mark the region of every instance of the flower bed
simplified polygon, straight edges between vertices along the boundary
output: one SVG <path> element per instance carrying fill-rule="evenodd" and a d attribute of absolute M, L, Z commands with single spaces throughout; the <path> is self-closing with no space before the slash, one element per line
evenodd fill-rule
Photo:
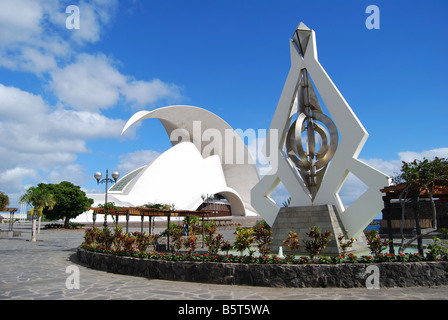
<path fill-rule="evenodd" d="M 84 244 L 78 248 L 77 254 L 80 261 L 93 268 L 109 272 L 156 279 L 221 284 L 247 285 L 275 287 L 340 287 L 344 288 L 365 287 L 367 277 L 371 274 L 365 270 L 373 261 L 372 257 L 366 256 L 357 259 L 350 255 L 347 259 L 325 258 L 319 258 L 318 263 L 310 263 L 310 258 L 304 257 L 295 260 L 290 256 L 285 259 L 281 259 L 277 257 L 263 257 L 224 255 L 194 254 L 190 255 L 153 252 L 149 253 L 136 251 L 130 252 L 100 248 L 94 248 Z M 375 263 L 378 268 L 381 287 L 435 286 L 448 284 L 448 263 L 444 261 L 435 262 L 425 261 L 403 263 L 396 256 L 386 255 L 378 261 L 389 261 Z M 417 258 L 416 254 L 411 254 L 407 257 Z"/>
<path fill-rule="evenodd" d="M 281 259 L 274 255 L 269 255 L 272 233 L 265 223 L 259 223 L 253 228 L 237 228 L 235 241 L 232 246 L 220 233 L 216 234 L 216 224 L 205 224 L 203 240 L 209 252 L 201 253 L 196 252 L 199 228 L 190 224 L 188 236 L 184 236 L 185 229 L 179 225 L 173 225 L 166 231 L 170 236 L 170 253 L 156 251 L 158 240 L 162 235 L 148 235 L 140 232 L 124 233 L 120 227 L 116 227 L 114 232 L 108 228 L 87 230 L 84 237 L 85 241 L 78 250 L 78 259 L 91 267 L 110 272 L 159 279 L 224 284 L 288 287 L 365 287 L 374 269 L 375 283 L 380 282 L 380 286 L 386 287 L 403 286 L 430 286 L 448 284 L 448 244 L 434 237 L 434 244 L 427 246 L 426 257 L 416 253 L 400 254 L 396 255 L 382 252 L 389 244 L 375 232 L 371 231 L 366 235 L 371 254 L 359 257 L 347 252 L 353 241 L 341 235 L 338 240 L 343 252 L 340 256 L 321 256 L 328 239 L 328 232 L 320 232 L 318 227 L 310 229 L 309 240 L 303 240 L 310 257 L 299 257 L 288 255 Z M 298 248 L 298 240 L 294 232 L 290 232 L 289 237 L 284 242 L 286 246 L 293 250 Z M 241 255 L 219 254 L 219 251 L 228 253 L 231 248 L 241 251 Z M 251 246 L 256 241 L 260 255 L 255 254 L 255 248 Z M 185 249 L 187 253 L 180 253 L 181 248 Z M 249 251 L 249 255 L 243 255 L 244 251 Z"/>

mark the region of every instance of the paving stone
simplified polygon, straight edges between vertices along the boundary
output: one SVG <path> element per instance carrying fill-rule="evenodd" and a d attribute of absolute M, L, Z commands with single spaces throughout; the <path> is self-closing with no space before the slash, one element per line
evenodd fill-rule
<path fill-rule="evenodd" d="M 0 300 L 88 300 L 92 299 L 101 300 L 163 300 L 210 300 L 214 299 L 257 300 L 304 300 L 313 299 L 317 300 L 328 299 L 360 300 L 379 299 L 448 299 L 448 286 L 432 288 L 421 287 L 409 288 L 397 288 L 370 290 L 364 288 L 348 289 L 319 289 L 273 288 L 242 286 L 202 284 L 145 279 L 103 272 L 87 268 L 76 260 L 76 248 L 83 242 L 84 230 L 67 231 L 63 230 L 43 230 L 37 236 L 40 242 L 34 243 L 28 241 L 30 237 L 30 226 L 21 224 L 17 226 L 22 235 L 12 239 L 0 239 Z M 80 290 L 70 290 L 65 287 L 65 282 L 69 274 L 65 273 L 68 266 L 77 266 L 80 271 Z M 234 236 L 234 229 L 221 231 L 230 241 Z"/>

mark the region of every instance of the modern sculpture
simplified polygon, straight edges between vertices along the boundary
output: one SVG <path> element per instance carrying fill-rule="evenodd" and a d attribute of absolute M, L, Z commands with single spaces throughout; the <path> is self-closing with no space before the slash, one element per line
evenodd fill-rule
<path fill-rule="evenodd" d="M 296 231 L 303 240 L 310 227 L 317 225 L 322 230 L 332 230 L 333 239 L 327 252 L 337 254 L 339 250 L 335 237 L 348 230 L 348 236 L 358 238 L 358 249 L 362 246 L 363 230 L 381 210 L 382 204 L 380 189 L 389 184 L 389 177 L 358 160 L 358 156 L 368 136 L 366 131 L 348 104 L 318 61 L 316 45 L 315 32 L 301 22 L 290 41 L 291 67 L 266 139 L 266 143 L 277 143 L 276 148 L 264 148 L 264 150 L 277 150 L 278 163 L 252 190 L 252 205 L 273 229 L 276 235 L 272 249 L 276 250 L 287 236 L 289 231 Z M 338 194 L 350 171 L 370 188 L 346 209 Z M 281 181 L 291 195 L 290 207 L 280 209 L 270 196 Z M 331 117 L 324 114 L 313 86 L 313 82 Z"/>

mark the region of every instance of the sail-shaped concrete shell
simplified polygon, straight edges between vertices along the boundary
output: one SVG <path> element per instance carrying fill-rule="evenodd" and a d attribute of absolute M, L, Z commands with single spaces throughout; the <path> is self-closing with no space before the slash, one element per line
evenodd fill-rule
<path fill-rule="evenodd" d="M 172 145 L 175 146 L 180 142 L 188 141 L 194 144 L 204 159 L 210 156 L 210 148 L 208 148 L 217 136 L 223 138 L 212 151 L 213 154 L 219 157 L 227 186 L 235 191 L 242 200 L 246 209 L 252 212 L 255 212 L 251 204 L 251 190 L 259 181 L 259 175 L 254 161 L 248 151 L 242 140 L 235 132 L 232 127 L 219 117 L 213 113 L 204 109 L 192 106 L 170 106 L 150 111 L 142 111 L 138 112 L 131 117 L 123 129 L 123 133 L 131 126 L 140 121 L 153 118 L 160 120 L 170 138 Z"/>

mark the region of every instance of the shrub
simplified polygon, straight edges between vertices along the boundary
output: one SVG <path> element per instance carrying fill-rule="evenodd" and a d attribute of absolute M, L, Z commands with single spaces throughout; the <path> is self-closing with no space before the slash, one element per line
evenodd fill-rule
<path fill-rule="evenodd" d="M 113 244 L 116 250 L 122 250 L 123 244 L 125 240 L 125 235 L 123 232 L 121 227 L 117 228 L 116 227 L 114 237 Z"/>
<path fill-rule="evenodd" d="M 262 255 L 266 255 L 270 254 L 271 251 L 269 246 L 272 244 L 273 234 L 273 233 L 269 225 L 263 220 L 263 221 L 257 223 L 253 228 L 253 230 L 254 238 L 258 246 L 259 251 Z"/>
<path fill-rule="evenodd" d="M 326 248 L 329 241 L 330 241 L 331 231 L 326 231 L 322 233 L 320 232 L 319 227 L 315 226 L 311 228 L 309 233 L 307 233 L 307 234 L 310 239 L 311 240 L 308 240 L 304 241 L 305 247 L 305 249 L 312 258 L 321 254 L 322 251 Z"/>
<path fill-rule="evenodd" d="M 132 235 L 124 233 L 123 235 L 124 235 L 122 243 L 122 246 L 125 252 L 132 252 L 134 248 L 135 240 L 135 239 Z"/>
<path fill-rule="evenodd" d="M 234 247 L 235 249 L 240 251 L 242 256 L 243 255 L 243 251 L 250 248 L 250 246 L 254 241 L 253 229 L 251 228 L 247 228 L 237 227 L 236 232 L 236 237 L 234 243 Z M 251 257 L 254 252 L 250 250 L 250 255 Z"/>
<path fill-rule="evenodd" d="M 355 240 L 353 239 L 355 238 L 348 238 L 347 233 L 348 235 L 348 231 L 346 230 L 344 234 L 340 234 L 337 239 L 338 239 L 339 246 L 341 250 L 341 254 L 344 258 L 347 253 L 347 252 L 352 246 Z"/>
<path fill-rule="evenodd" d="M 387 253 L 383 253 L 385 254 L 381 254 L 378 256 L 378 260 L 381 262 L 395 262 L 396 260 L 396 256 L 393 254 Z"/>
<path fill-rule="evenodd" d="M 156 236 L 152 235 L 148 235 L 145 233 L 137 232 L 133 232 L 132 235 L 134 236 L 136 249 L 141 252 L 145 252 L 151 244 L 153 246 L 156 239 Z"/>
<path fill-rule="evenodd" d="M 330 264 L 334 261 L 331 258 L 323 256 L 319 256 L 318 258 L 318 262 L 321 264 Z"/>
<path fill-rule="evenodd" d="M 200 222 L 198 217 L 186 217 L 184 221 L 185 225 L 188 225 L 188 232 L 193 232 L 197 235 L 202 234 L 202 226 Z M 215 224 L 214 223 L 213 221 L 209 222 L 204 223 L 204 233 L 207 225 L 211 223 Z"/>
<path fill-rule="evenodd" d="M 361 258 L 361 261 L 364 263 L 373 263 L 374 261 L 374 257 L 370 255 L 366 256 L 362 256 Z"/>
<path fill-rule="evenodd" d="M 396 261 L 401 262 L 407 262 L 409 257 L 408 255 L 401 253 L 399 253 L 396 257 Z"/>
<path fill-rule="evenodd" d="M 423 257 L 418 253 L 411 253 L 406 255 L 408 256 L 408 261 L 411 262 L 418 262 L 423 260 Z"/>
<path fill-rule="evenodd" d="M 348 263 L 356 263 L 358 262 L 358 258 L 352 253 L 348 253 L 345 258 L 345 261 Z"/>
<path fill-rule="evenodd" d="M 301 256 L 297 262 L 299 264 L 305 264 L 309 263 L 309 259 L 310 261 L 309 257 L 306 257 L 302 256 L 302 258 Z"/>
<path fill-rule="evenodd" d="M 181 226 L 176 224 L 172 224 L 171 223 L 169 232 L 170 236 L 170 250 L 174 252 L 176 252 L 180 250 L 182 246 L 182 237 L 184 232 L 184 228 Z"/>
<path fill-rule="evenodd" d="M 434 261 L 447 260 L 448 250 L 447 245 L 447 241 L 443 241 L 438 238 L 438 237 L 434 236 L 433 239 L 433 244 L 429 244 L 426 248 L 429 250 L 426 255 L 426 258 L 431 261 Z"/>
<path fill-rule="evenodd" d="M 197 237 L 194 232 L 190 232 L 189 236 L 183 241 L 184 246 L 188 248 L 187 255 L 190 256 L 191 256 L 192 252 L 197 248 Z"/>
<path fill-rule="evenodd" d="M 96 228 L 86 230 L 84 237 L 85 243 L 90 246 L 93 246 L 97 244 L 99 237 L 98 229 L 95 227 Z"/>
<path fill-rule="evenodd" d="M 109 228 L 105 227 L 104 226 L 102 230 L 98 230 L 98 241 L 99 245 L 106 248 L 106 249 L 110 249 L 112 245 L 115 238 L 115 235 L 111 232 Z"/>
<path fill-rule="evenodd" d="M 228 252 L 232 249 L 232 245 L 229 241 L 225 240 L 224 240 L 221 245 L 221 250 L 226 252 L 226 255 L 228 255 Z"/>
<path fill-rule="evenodd" d="M 366 235 L 367 241 L 371 254 L 376 258 L 378 258 L 381 254 L 384 249 L 388 247 L 389 241 L 384 239 L 385 240 L 381 239 L 377 230 L 371 229 Z"/>
<path fill-rule="evenodd" d="M 85 225 L 81 223 L 69 222 L 69 224 L 68 228 L 71 229 L 79 229 L 85 226 Z"/>
<path fill-rule="evenodd" d="M 210 254 L 217 254 L 223 243 L 224 239 L 223 235 L 219 233 L 217 234 L 216 235 L 217 227 L 217 226 L 214 221 L 210 221 L 212 222 L 206 223 L 204 225 L 204 230 L 205 236 L 204 241 L 208 248 Z"/>
<path fill-rule="evenodd" d="M 290 248 L 291 250 L 295 250 L 300 248 L 300 245 L 298 236 L 296 232 L 290 231 L 288 235 L 288 238 L 283 241 L 286 247 Z"/>
<path fill-rule="evenodd" d="M 343 263 L 345 259 L 344 260 L 344 256 L 340 255 L 339 256 L 335 256 L 331 257 L 331 262 L 337 264 Z"/>

